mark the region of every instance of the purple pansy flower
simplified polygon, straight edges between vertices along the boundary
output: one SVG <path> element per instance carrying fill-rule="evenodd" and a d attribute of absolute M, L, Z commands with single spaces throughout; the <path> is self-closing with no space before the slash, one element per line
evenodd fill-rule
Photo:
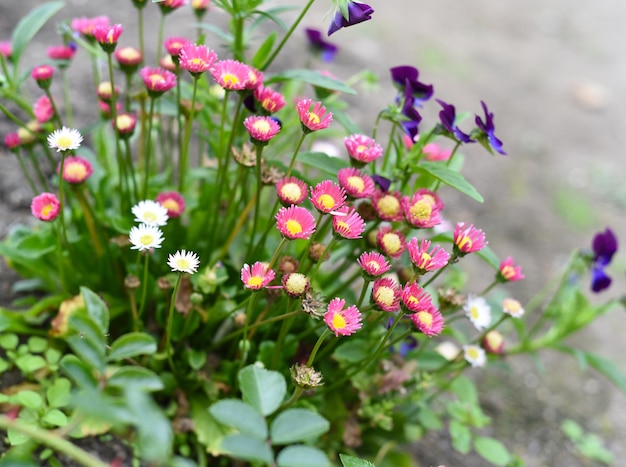
<path fill-rule="evenodd" d="M 327 62 L 332 61 L 338 50 L 337 46 L 326 41 L 323 37 L 321 31 L 314 29 L 310 28 L 306 28 L 305 31 L 310 45 L 312 49 L 320 53 L 323 60 Z"/>
<path fill-rule="evenodd" d="M 597 293 L 609 287 L 611 283 L 611 278 L 605 273 L 604 269 L 611 261 L 613 256 L 617 250 L 618 246 L 616 237 L 608 227 L 604 232 L 600 232 L 594 236 L 592 244 L 593 253 L 594 253 L 591 273 L 592 277 L 591 282 L 591 288 L 593 292 Z"/>
<path fill-rule="evenodd" d="M 378 175 L 375 174 L 371 176 L 375 183 L 381 190 L 382 192 L 386 193 L 389 189 L 392 182 L 391 180 L 385 177 Z"/>
<path fill-rule="evenodd" d="M 493 121 L 493 113 L 489 112 L 486 104 L 482 100 L 481 103 L 485 116 L 484 122 L 478 115 L 475 118 L 475 122 L 479 129 L 477 138 L 487 149 L 491 148 L 501 154 L 506 156 L 506 152 L 502 148 L 502 142 L 495 135 L 495 127 Z M 486 137 L 489 147 L 483 142 Z"/>
<path fill-rule="evenodd" d="M 439 99 L 435 100 L 442 106 L 442 110 L 439 113 L 439 115 L 442 127 L 449 133 L 453 135 L 455 139 L 461 142 L 466 143 L 473 142 L 469 135 L 461 131 L 456 125 L 456 112 L 454 106 L 446 103 Z"/>
<path fill-rule="evenodd" d="M 402 115 L 408 119 L 400 122 L 406 134 L 410 135 L 411 141 L 415 141 L 415 139 L 418 133 L 418 126 L 422 119 L 421 115 L 419 113 L 412 103 L 412 98 L 405 100 L 402 110 Z"/>
<path fill-rule="evenodd" d="M 341 28 L 351 26 L 371 19 L 371 16 L 374 11 L 372 7 L 364 3 L 355 2 L 350 0 L 347 6 L 347 13 L 349 17 L 345 18 L 340 10 L 337 11 L 329 27 L 327 35 L 329 36 Z"/>
<path fill-rule="evenodd" d="M 412 97 L 414 101 L 413 104 L 421 107 L 421 103 L 431 98 L 434 91 L 433 85 L 428 85 L 418 81 L 419 72 L 417 68 L 410 66 L 398 66 L 390 69 L 392 80 L 395 85 L 403 92 L 406 100 Z"/>

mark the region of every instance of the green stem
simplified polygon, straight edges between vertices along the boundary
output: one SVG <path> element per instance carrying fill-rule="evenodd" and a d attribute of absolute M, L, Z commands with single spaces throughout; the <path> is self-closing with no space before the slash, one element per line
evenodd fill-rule
<path fill-rule="evenodd" d="M 145 152 L 144 175 L 144 182 L 142 195 L 143 199 L 147 199 L 148 195 L 148 183 L 150 175 L 150 162 L 152 143 L 152 124 L 154 112 L 155 102 L 156 99 L 153 96 L 150 101 L 150 107 L 148 117 L 148 123 L 146 133 Z"/>
<path fill-rule="evenodd" d="M 291 160 L 287 171 L 285 177 L 289 177 L 291 173 L 293 167 L 297 156 L 300 149 L 306 136 L 306 133 L 302 133 L 302 135 L 299 140 Z"/>
<path fill-rule="evenodd" d="M 451 154 L 449 158 L 446 163 L 446 167 L 450 167 L 452 161 L 457 152 L 458 148 L 460 147 L 461 143 L 460 141 L 457 141 L 456 145 L 455 145 Z M 437 191 L 441 183 L 441 180 L 437 179 L 434 186 L 432 191 Z"/>
<path fill-rule="evenodd" d="M 366 293 L 369 287 L 370 280 L 366 279 L 365 278 L 364 282 L 360 296 L 356 305 L 359 310 L 366 295 Z M 351 283 L 349 282 L 348 282 L 346 283 Z"/>
<path fill-rule="evenodd" d="M 178 273 L 178 275 L 173 292 L 171 299 L 168 315 L 166 327 L 166 332 L 165 341 L 166 351 L 168 362 L 172 371 L 177 370 L 173 363 L 172 351 L 173 349 L 171 343 L 173 320 L 176 299 L 177 295 L 182 279 L 183 273 Z"/>
<path fill-rule="evenodd" d="M 259 210 L 261 194 L 262 185 L 261 178 L 261 165 L 262 155 L 264 147 L 263 145 L 256 145 L 256 193 L 255 208 L 253 216 L 253 226 L 250 237 L 249 252 L 254 244 L 254 239 L 258 223 Z"/>
<path fill-rule="evenodd" d="M 245 315 L 244 325 L 243 332 L 243 338 L 241 352 L 241 356 L 239 368 L 243 368 L 247 359 L 249 346 L 248 336 L 249 334 L 249 325 L 256 300 L 258 296 L 258 291 L 253 291 L 250 299 L 248 305 Z"/>
<path fill-rule="evenodd" d="M 281 349 L 285 338 L 295 319 L 295 315 L 291 318 L 283 321 L 279 333 L 274 350 L 274 352 L 270 369 L 276 369 L 277 367 Z M 287 303 L 286 310 L 288 311 L 291 307 L 292 301 L 294 301 L 289 296 Z"/>
<path fill-rule="evenodd" d="M 138 316 L 141 317 L 145 308 L 146 302 L 147 293 L 148 273 L 149 260 L 150 256 L 148 252 L 145 252 L 144 270 L 143 274 L 142 287 L 141 304 L 139 309 Z"/>
<path fill-rule="evenodd" d="M 67 151 L 61 151 L 61 158 L 58 181 L 59 179 L 59 196 L 60 212 L 59 210 L 61 227 L 62 236 L 62 240 L 65 245 L 68 245 L 66 230 L 65 222 L 64 209 L 64 179 L 63 177 L 65 160 Z"/>
<path fill-rule="evenodd" d="M 179 169 L 178 191 L 182 193 L 183 191 L 188 162 L 188 152 L 195 110 L 195 105 L 198 83 L 198 79 L 194 77 L 194 82 L 192 96 L 190 113 L 186 123 L 185 132 L 185 136 L 180 160 Z M 181 80 L 177 80 L 178 83 Z"/>
<path fill-rule="evenodd" d="M 35 196 L 39 193 L 27 168 L 25 163 L 19 151 L 19 149 L 17 153 L 16 151 L 16 158 L 17 158 L 24 175 L 25 176 L 30 187 L 33 192 L 34 197 Z"/>
<path fill-rule="evenodd" d="M 385 153 L 383 157 L 382 171 L 385 172 L 387 165 L 388 164 L 392 146 L 393 146 L 392 142 L 395 134 L 396 129 L 396 125 L 393 125 L 389 136 L 389 141 L 386 148 Z"/>
<path fill-rule="evenodd" d="M 69 126 L 73 128 L 73 118 L 72 103 L 71 99 L 70 90 L 69 76 L 66 68 L 62 68 L 62 73 L 63 83 L 64 101 L 66 113 L 66 118 Z"/>

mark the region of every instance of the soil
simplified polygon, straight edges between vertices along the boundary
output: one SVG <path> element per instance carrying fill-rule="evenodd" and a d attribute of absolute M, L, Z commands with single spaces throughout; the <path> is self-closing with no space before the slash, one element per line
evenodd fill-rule
<path fill-rule="evenodd" d="M 479 2 L 394 0 L 369 0 L 376 11 L 371 22 L 337 32 L 330 39 L 341 48 L 336 60 L 327 68 L 342 80 L 367 67 L 380 77 L 380 88 L 363 91 L 352 103 L 363 127 L 370 128 L 376 115 L 394 96 L 387 69 L 400 64 L 418 66 L 422 80 L 435 86 L 436 97 L 454 104 L 460 112 L 480 113 L 481 98 L 494 113 L 497 131 L 509 156 L 489 156 L 479 147 L 467 147 L 465 176 L 484 196 L 482 205 L 450 190 L 442 191 L 449 220 L 472 222 L 486 231 L 491 246 L 500 257 L 513 256 L 523 267 L 527 279 L 506 289 L 519 300 L 526 301 L 560 271 L 572 250 L 588 247 L 593 234 L 609 225 L 621 240 L 626 242 L 626 189 L 623 184 L 624 110 L 618 103 L 626 101 L 626 64 L 623 57 L 622 19 L 626 16 L 626 2 L 615 0 L 577 0 L 575 7 L 569 0 L 529 0 L 519 6 L 497 0 L 483 0 Z M 547 353 L 540 356 L 543 370 L 524 358 L 512 359 L 511 370 L 474 371 L 489 415 L 494 419 L 490 431 L 530 466 L 586 466 L 595 464 L 578 456 L 559 428 L 568 417 L 601 436 L 616 459 L 614 466 L 626 465 L 626 396 L 595 372 L 581 369 L 568 357 Z M 16 224 L 29 221 L 30 194 L 14 158 L 6 152 L 0 173 L 0 238 Z M 591 328 L 575 336 L 572 343 L 612 359 L 626 374 L 626 340 L 622 339 L 624 312 L 617 312 L 599 319 Z M 136 33 L 136 17 L 128 0 L 89 1 L 70 0 L 55 20 L 106 14 L 126 27 L 122 42 L 131 46 Z M 445 434 L 435 433 L 412 448 L 419 465 L 484 466 L 486 462 L 475 455 L 462 456 L 453 451 Z M 39 2 L 34 0 L 0 2 L 0 39 L 8 38 L 17 20 Z M 26 60 L 34 64 L 54 40 L 54 27 L 48 26 L 28 48 Z M 619 252 L 611 270 L 615 284 L 606 296 L 624 294 L 626 259 Z M 0 263 L 0 305 L 7 306 L 13 297 L 10 288 L 16 277 L 4 263 Z M 315 3 L 305 24 L 323 29 L 330 19 L 325 14 L 330 2 Z M 191 26 L 193 20 L 189 11 L 172 13 L 166 28 L 166 35 Z M 72 64 L 72 82 L 79 94 L 75 102 L 87 95 L 90 83 L 77 72 L 87 65 L 79 60 Z M 304 39 L 298 37 L 275 66 L 304 46 Z M 425 122 L 434 122 L 438 108 L 433 102 L 424 110 Z M 472 283 L 478 292 L 489 280 L 477 273 Z M 157 24 L 156 8 L 148 7 L 146 25 Z M 226 17 L 215 9 L 208 17 L 222 25 Z M 13 130 L 7 120 L 0 117 L 0 133 Z"/>

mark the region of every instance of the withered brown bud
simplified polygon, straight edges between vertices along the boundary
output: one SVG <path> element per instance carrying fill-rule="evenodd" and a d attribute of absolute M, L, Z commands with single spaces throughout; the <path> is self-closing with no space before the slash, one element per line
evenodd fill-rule
<path fill-rule="evenodd" d="M 273 166 L 267 166 L 264 162 L 262 166 L 261 180 L 264 185 L 276 185 L 277 182 L 283 178 L 285 174 L 282 170 L 277 167 Z"/>
<path fill-rule="evenodd" d="M 127 289 L 132 290 L 134 290 L 140 287 L 141 283 L 140 279 L 136 276 L 132 275 L 128 275 L 124 280 L 124 285 Z"/>
<path fill-rule="evenodd" d="M 181 99 L 179 109 L 180 107 L 181 112 L 186 119 L 190 118 L 191 110 L 191 100 L 187 99 Z M 194 108 L 194 114 L 198 114 L 203 108 L 203 104 L 196 101 Z"/>
<path fill-rule="evenodd" d="M 313 242 L 309 249 L 309 255 L 310 259 L 314 262 L 325 261 L 330 257 L 330 252 L 326 252 L 326 245 L 318 242 Z M 322 259 L 322 255 L 324 256 Z"/>
<path fill-rule="evenodd" d="M 284 274 L 289 274 L 297 271 L 299 266 L 298 260 L 291 256 L 282 256 L 279 261 L 278 269 Z"/>
<path fill-rule="evenodd" d="M 321 298 L 321 294 L 317 292 L 309 290 L 302 299 L 302 310 L 316 319 L 318 319 L 324 315 L 326 311 L 324 302 Z"/>
<path fill-rule="evenodd" d="M 165 291 L 166 291 L 172 288 L 172 286 L 171 281 L 165 276 L 163 276 L 157 279 L 157 285 L 160 290 Z"/>
<path fill-rule="evenodd" d="M 130 245 L 130 243 L 128 235 L 117 235 L 119 236 L 112 237 L 110 241 L 114 244 L 119 247 L 126 247 Z"/>
<path fill-rule="evenodd" d="M 233 146 L 231 149 L 232 151 L 233 157 L 237 163 L 243 166 L 248 167 L 256 167 L 256 155 L 253 146 L 246 142 L 243 146 L 241 150 L 239 150 Z"/>
<path fill-rule="evenodd" d="M 245 312 L 238 312 L 234 315 L 233 320 L 234 322 L 237 327 L 243 327 L 245 324 L 246 316 Z"/>
<path fill-rule="evenodd" d="M 295 365 L 290 368 L 290 374 L 295 385 L 306 390 L 317 388 L 323 385 L 323 375 L 319 372 L 315 371 L 314 368 L 304 365 L 296 363 Z"/>
<path fill-rule="evenodd" d="M 458 293 L 457 289 L 451 288 L 438 288 L 437 290 L 439 301 L 439 308 L 442 313 L 444 313 L 447 311 L 454 311 L 460 308 L 465 304 L 466 298 L 464 295 Z"/>

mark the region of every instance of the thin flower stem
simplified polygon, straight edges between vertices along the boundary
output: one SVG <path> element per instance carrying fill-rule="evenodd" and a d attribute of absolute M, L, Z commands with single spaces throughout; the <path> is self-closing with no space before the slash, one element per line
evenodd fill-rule
<path fill-rule="evenodd" d="M 295 319 L 295 315 L 289 319 L 283 320 L 275 346 L 271 365 L 270 369 L 275 370 L 277 367 L 281 349 L 285 338 Z M 288 297 L 286 308 L 287 312 L 291 307 L 293 300 L 291 297 Z"/>
<path fill-rule="evenodd" d="M 250 331 L 252 331 L 267 324 L 275 323 L 300 314 L 301 310 L 296 310 L 294 311 L 260 321 L 250 325 L 248 329 Z M 240 334 L 244 333 L 243 327 L 232 332 L 219 340 L 214 344 L 217 346 L 234 338 Z"/>
<path fill-rule="evenodd" d="M 262 185 L 261 176 L 261 165 L 262 155 L 264 147 L 263 145 L 256 145 L 256 187 L 255 206 L 253 218 L 253 225 L 252 230 L 250 235 L 249 248 L 249 252 L 254 244 L 254 238 L 256 233 L 258 222 L 260 203 Z"/>
<path fill-rule="evenodd" d="M 148 123 L 146 133 L 145 153 L 144 174 L 144 182 L 142 194 L 143 199 L 147 199 L 148 195 L 148 183 L 150 175 L 150 162 L 152 143 L 152 122 L 154 113 L 155 101 L 154 97 L 150 99 L 150 107 L 148 117 Z"/>
<path fill-rule="evenodd" d="M 453 258 L 451 258 L 446 265 L 445 265 L 438 270 L 423 284 L 421 284 L 421 287 L 424 288 L 431 284 L 439 275 L 441 275 L 448 266 L 453 263 Z M 456 258 L 454 258 L 454 263 L 456 260 Z"/>
<path fill-rule="evenodd" d="M 173 321 L 175 305 L 177 295 L 182 279 L 183 273 L 179 272 L 176 281 L 171 299 L 168 315 L 166 326 L 165 344 L 166 348 L 167 359 L 171 370 L 175 372 L 176 368 L 173 363 L 173 359 L 172 354 L 173 348 L 171 344 L 172 332 Z"/>
<path fill-rule="evenodd" d="M 64 204 L 64 176 L 63 178 L 65 160 L 67 151 L 61 151 L 61 159 L 59 171 L 59 200 L 60 208 L 59 215 L 60 219 L 62 236 L 62 240 L 64 245 L 68 245 L 66 230 L 65 222 L 64 209 L 65 205 Z"/>
<path fill-rule="evenodd" d="M 198 83 L 198 79 L 194 77 L 191 105 L 190 113 L 186 123 L 185 132 L 179 166 L 178 191 L 182 193 L 185 183 L 185 177 L 188 167 L 188 153 L 191 134 L 195 111 L 195 105 Z M 180 122 L 180 116 L 178 116 L 177 121 Z M 179 83 L 180 79 L 176 81 Z"/>
<path fill-rule="evenodd" d="M 145 63 L 145 58 L 144 35 L 144 27 L 143 8 L 138 8 L 138 36 L 139 48 L 142 58 Z"/>
<path fill-rule="evenodd" d="M 29 157 L 31 160 L 36 173 L 38 179 L 42 186 L 45 191 L 50 191 L 50 189 L 45 176 L 42 171 L 36 156 L 31 146 L 28 150 L 29 154 Z"/>
<path fill-rule="evenodd" d="M 231 231 L 230 235 L 222 247 L 218 256 L 218 259 L 222 259 L 227 253 L 229 248 L 245 221 L 250 211 L 255 203 L 255 198 L 251 198 L 245 208 L 242 211 L 235 225 Z"/>
<path fill-rule="evenodd" d="M 26 165 L 19 151 L 19 149 L 16 153 L 16 158 L 17 158 L 23 173 L 26 178 L 29 185 L 35 196 L 39 193 L 35 185 Z"/>
<path fill-rule="evenodd" d="M 239 366 L 240 370 L 244 366 L 247 359 L 249 347 L 248 334 L 250 330 L 249 324 L 256 300 L 258 296 L 258 291 L 253 291 L 246 310 L 243 331 L 243 340 L 241 344 L 241 357 Z"/>
<path fill-rule="evenodd" d="M 135 171 L 133 164 L 130 142 L 128 138 L 124 138 L 124 142 L 126 162 L 130 174 L 130 178 L 132 185 L 132 194 L 133 196 L 130 204 L 133 205 L 139 200 L 139 195 Z"/>
<path fill-rule="evenodd" d="M 382 170 L 384 173 L 386 169 L 389 161 L 391 151 L 391 147 L 393 146 L 392 142 L 395 135 L 396 127 L 397 126 L 393 125 L 389 136 L 389 140 L 383 158 Z"/>
<path fill-rule="evenodd" d="M 138 316 L 141 317 L 145 308 L 146 302 L 147 293 L 148 273 L 149 260 L 150 256 L 148 252 L 145 252 L 144 269 L 143 275 L 142 286 L 141 304 L 139 309 Z"/>
<path fill-rule="evenodd" d="M 57 242 L 58 266 L 60 282 L 61 282 L 61 288 L 64 293 L 67 293 L 68 291 L 67 283 L 65 274 L 63 252 L 63 242 L 61 233 L 59 228 L 54 224 L 55 230 L 55 235 Z"/>
<path fill-rule="evenodd" d="M 324 261 L 327 252 L 330 252 L 334 246 L 335 242 L 336 244 L 336 239 L 333 237 L 323 251 L 312 272 L 310 276 L 310 280 L 312 284 L 314 279 L 321 265 Z"/>
<path fill-rule="evenodd" d="M 460 147 L 461 143 L 460 141 L 457 141 L 456 145 L 455 145 L 451 154 L 449 158 L 446 163 L 446 167 L 450 167 L 451 163 L 455 156 L 459 147 Z M 437 179 L 433 187 L 432 191 L 436 192 L 440 186 L 441 182 L 441 180 Z"/>
<path fill-rule="evenodd" d="M 365 278 L 361 293 L 356 305 L 359 310 L 365 297 L 368 289 L 369 289 L 370 280 L 366 279 Z"/>
<path fill-rule="evenodd" d="M 94 220 L 93 211 L 86 198 L 83 192 L 82 187 L 78 187 L 75 191 L 77 198 L 82 209 L 85 220 L 86 225 L 88 230 L 97 256 L 101 257 L 103 253 L 103 248 L 101 244 L 100 239 L 97 233 Z"/>
<path fill-rule="evenodd" d="M 26 128 L 26 126 L 24 122 L 23 122 L 1 103 L 0 104 L 0 111 L 8 118 L 12 121 L 19 126 L 23 128 Z"/>
<path fill-rule="evenodd" d="M 72 104 L 70 92 L 70 88 L 69 75 L 65 66 L 61 71 L 63 80 L 64 101 L 66 113 L 66 119 L 69 127 L 73 127 L 73 117 Z"/>
<path fill-rule="evenodd" d="M 52 95 L 51 94 L 49 89 L 45 89 L 44 91 L 50 102 L 53 109 L 53 117 L 56 121 L 57 124 L 59 128 L 63 127 L 61 116 L 56 105 L 56 103 Z"/>
<path fill-rule="evenodd" d="M 304 140 L 307 134 L 303 132 L 298 142 L 287 171 L 285 177 L 289 177 L 291 173 L 293 167 L 299 151 L 300 150 Z"/>
<path fill-rule="evenodd" d="M 158 34 L 156 48 L 156 65 L 159 66 L 161 57 L 161 53 L 163 41 L 163 38 L 165 19 L 166 14 L 162 13 L 161 14 L 158 30 Z"/>
<path fill-rule="evenodd" d="M 500 281 L 496 279 L 489 285 L 478 295 L 483 296 L 484 296 L 493 289 L 496 285 L 500 283 Z"/>
<path fill-rule="evenodd" d="M 268 269 L 272 269 L 272 268 L 275 264 L 279 256 L 280 252 L 287 240 L 285 237 L 282 237 L 280 242 L 277 248 L 276 249 L 274 254 L 269 264 Z"/>

